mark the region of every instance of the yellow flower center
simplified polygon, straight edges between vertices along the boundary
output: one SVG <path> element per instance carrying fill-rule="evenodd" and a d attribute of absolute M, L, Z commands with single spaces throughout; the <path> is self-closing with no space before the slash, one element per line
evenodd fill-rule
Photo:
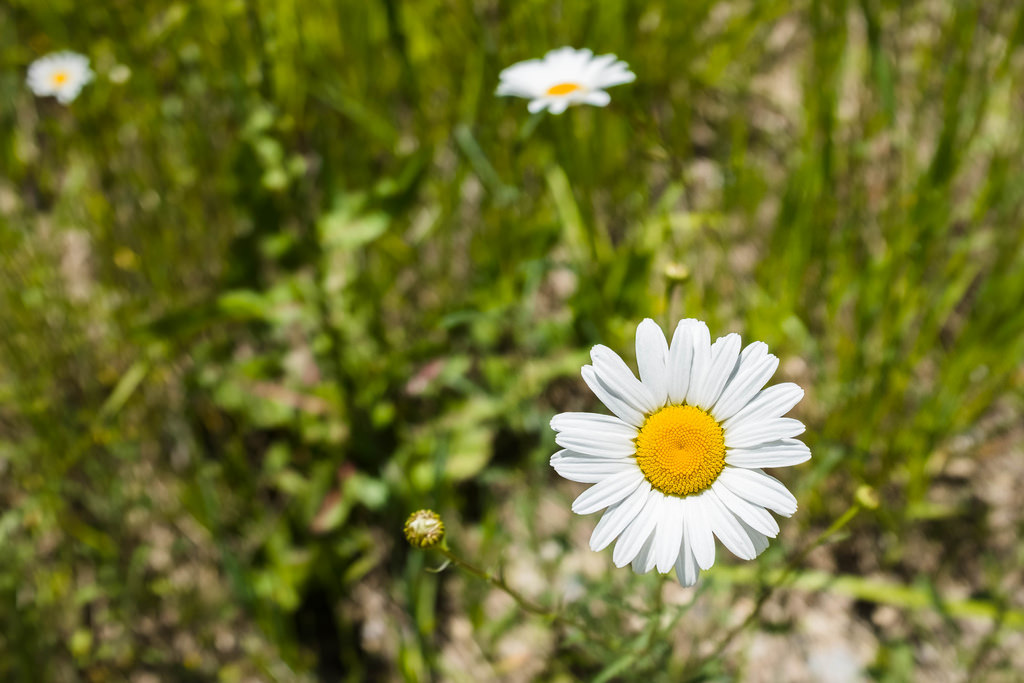
<path fill-rule="evenodd" d="M 69 77 L 67 72 L 63 71 L 58 71 L 53 74 L 52 79 L 53 83 L 58 86 L 62 85 L 67 82 Z"/>
<path fill-rule="evenodd" d="M 566 82 L 555 85 L 549 88 L 546 92 L 547 95 L 556 96 L 565 95 L 581 89 L 581 88 L 578 84 Z"/>
<path fill-rule="evenodd" d="M 683 496 L 699 492 L 711 486 L 725 466 L 725 445 L 723 429 L 715 419 L 699 408 L 687 405 L 674 405 L 663 408 L 649 416 L 641 428 L 636 439 L 636 458 L 638 466 L 652 486 L 665 494 Z"/>

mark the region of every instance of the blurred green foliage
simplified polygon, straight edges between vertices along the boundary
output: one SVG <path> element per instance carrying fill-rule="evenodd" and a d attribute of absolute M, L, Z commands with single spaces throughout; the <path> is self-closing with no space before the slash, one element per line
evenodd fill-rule
<path fill-rule="evenodd" d="M 554 445 L 546 424 L 553 412 L 594 408 L 577 374 L 593 342 L 627 351 L 640 318 L 702 317 L 718 335 L 733 330 L 767 341 L 784 362 L 780 373 L 809 391 L 799 410 L 815 460 L 788 478 L 804 506 L 790 532 L 829 525 L 862 483 L 878 490 L 883 504 L 858 520 L 837 554 L 840 573 L 883 570 L 905 580 L 910 594 L 863 589 L 859 599 L 920 608 L 936 574 L 965 582 L 986 615 L 1014 605 L 1001 578 L 1020 564 L 1021 552 L 988 549 L 984 506 L 972 490 L 939 501 L 929 495 L 953 458 L 976 456 L 1020 418 L 1024 332 L 1024 89 L 1024 11 L 1012 3 L 704 1 L 588 2 L 229 0 L 166 3 L 5 0 L 0 12 L 0 679 L 120 681 L 145 671 L 169 680 L 425 679 L 438 674 L 444 615 L 463 609 L 484 643 L 517 626 L 489 616 L 482 591 L 422 571 L 430 559 L 402 547 L 400 528 L 409 510 L 431 506 L 492 559 L 549 540 L 504 529 L 498 508 L 509 499 L 524 521 L 554 480 L 545 463 Z M 560 117 L 527 115 L 525 102 L 492 96 L 501 68 L 565 44 L 618 54 L 638 73 L 637 83 L 614 89 L 608 109 L 575 109 Z M 545 671 L 548 677 L 682 676 L 683 662 L 664 639 L 683 612 L 672 621 L 596 644 L 568 635 Z M 23 75 L 31 60 L 58 48 L 88 54 L 98 78 L 67 108 L 29 93 Z M 586 588 L 595 601 L 645 595 L 657 615 L 660 582 L 623 573 Z M 369 647 L 359 595 L 384 595 L 393 649 Z M 912 646 L 901 642 L 880 653 L 873 675 L 900 681 L 914 668 Z M 947 549 L 932 575 L 920 568 L 904 540 L 917 533 Z M 711 593 L 744 590 L 711 572 Z M 723 662 L 707 675 L 736 673 Z"/>

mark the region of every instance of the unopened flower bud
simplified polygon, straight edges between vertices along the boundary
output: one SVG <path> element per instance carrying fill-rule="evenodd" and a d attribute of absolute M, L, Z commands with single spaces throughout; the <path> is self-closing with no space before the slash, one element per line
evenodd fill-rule
<path fill-rule="evenodd" d="M 439 515 L 430 509 L 421 509 L 411 514 L 404 525 L 404 534 L 409 543 L 415 547 L 427 549 L 437 546 L 444 539 L 444 525 Z"/>
<path fill-rule="evenodd" d="M 863 484 L 857 488 L 855 495 L 855 501 L 865 509 L 874 510 L 879 507 L 879 499 L 876 491 L 871 487 L 865 484 Z"/>
<path fill-rule="evenodd" d="M 667 280 L 674 283 L 682 283 L 689 279 L 691 274 L 689 268 L 682 263 L 674 262 L 670 262 L 664 266 L 663 273 Z"/>

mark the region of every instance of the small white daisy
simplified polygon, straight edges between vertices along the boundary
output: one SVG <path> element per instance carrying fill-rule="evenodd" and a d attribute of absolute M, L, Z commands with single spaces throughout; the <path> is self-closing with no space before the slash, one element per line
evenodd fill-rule
<path fill-rule="evenodd" d="M 62 51 L 49 54 L 34 61 L 29 67 L 27 77 L 28 87 L 38 96 L 54 96 L 63 104 L 68 104 L 76 98 L 84 85 L 93 79 L 88 57 L 71 51 Z"/>
<path fill-rule="evenodd" d="M 618 567 L 631 563 L 637 573 L 676 571 L 678 580 L 684 587 L 695 584 L 699 569 L 709 569 L 715 560 L 715 535 L 736 557 L 754 559 L 780 531 L 769 510 L 788 517 L 798 509 L 796 500 L 783 484 L 758 468 L 796 465 L 812 457 L 807 445 L 794 438 L 805 430 L 802 422 L 784 416 L 805 394 L 799 386 L 785 382 L 762 390 L 780 362 L 763 342 L 753 342 L 741 351 L 741 339 L 735 332 L 712 342 L 706 324 L 693 318 L 679 322 L 669 346 L 659 325 L 647 318 L 637 327 L 636 344 L 639 381 L 616 353 L 601 344 L 591 350 L 593 364 L 582 367 L 583 380 L 615 416 L 576 412 L 559 414 L 550 421 L 562 450 L 551 457 L 551 465 L 564 478 L 594 485 L 573 501 L 572 510 L 582 515 L 608 508 L 594 529 L 589 546 L 598 552 L 618 538 L 612 557 Z"/>
<path fill-rule="evenodd" d="M 635 76 L 625 62 L 618 60 L 613 53 L 595 57 L 589 49 L 578 50 L 568 47 L 549 51 L 542 59 L 534 59 L 520 62 L 508 67 L 501 72 L 496 94 L 500 96 L 516 96 L 532 99 L 527 108 L 532 114 L 547 109 L 553 114 L 561 114 L 572 104 L 589 104 L 603 107 L 609 103 L 610 98 L 605 88 L 635 81 Z"/>

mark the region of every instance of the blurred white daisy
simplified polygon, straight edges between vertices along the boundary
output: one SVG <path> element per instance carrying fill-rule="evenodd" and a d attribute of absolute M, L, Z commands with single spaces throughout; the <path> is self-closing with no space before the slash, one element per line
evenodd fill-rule
<path fill-rule="evenodd" d="M 532 114 L 547 109 L 553 114 L 560 114 L 573 104 L 589 104 L 603 107 L 609 103 L 610 98 L 605 88 L 634 81 L 635 77 L 625 62 L 618 60 L 613 53 L 595 57 L 589 49 L 577 50 L 568 46 L 548 52 L 543 59 L 534 59 L 520 62 L 508 67 L 501 72 L 496 94 L 500 96 L 517 96 L 531 99 L 528 108 Z"/>
<path fill-rule="evenodd" d="M 647 318 L 637 327 L 636 344 L 639 381 L 616 353 L 601 344 L 591 350 L 593 364 L 582 367 L 583 379 L 614 416 L 578 412 L 558 414 L 550 421 L 562 450 L 551 457 L 551 465 L 564 478 L 594 485 L 577 498 L 571 508 L 580 515 L 607 509 L 591 535 L 590 547 L 598 552 L 617 539 L 612 559 L 619 568 L 630 563 L 638 573 L 676 569 L 678 581 L 685 587 L 696 583 L 699 569 L 709 569 L 715 560 L 715 535 L 735 556 L 751 560 L 765 550 L 780 528 L 768 510 L 789 517 L 797 510 L 797 502 L 783 484 L 759 468 L 796 465 L 812 457 L 807 445 L 794 438 L 805 430 L 802 422 L 784 416 L 805 394 L 800 387 L 789 382 L 762 389 L 777 369 L 778 360 L 763 342 L 755 342 L 742 349 L 739 334 L 730 334 L 712 343 L 706 323 L 692 319 L 680 321 L 669 346 L 659 325 Z"/>
<path fill-rule="evenodd" d="M 28 87 L 38 96 L 54 96 L 63 104 L 68 104 L 76 98 L 84 85 L 93 79 L 88 57 L 71 51 L 62 51 L 49 54 L 34 61 L 29 67 L 27 77 Z"/>

